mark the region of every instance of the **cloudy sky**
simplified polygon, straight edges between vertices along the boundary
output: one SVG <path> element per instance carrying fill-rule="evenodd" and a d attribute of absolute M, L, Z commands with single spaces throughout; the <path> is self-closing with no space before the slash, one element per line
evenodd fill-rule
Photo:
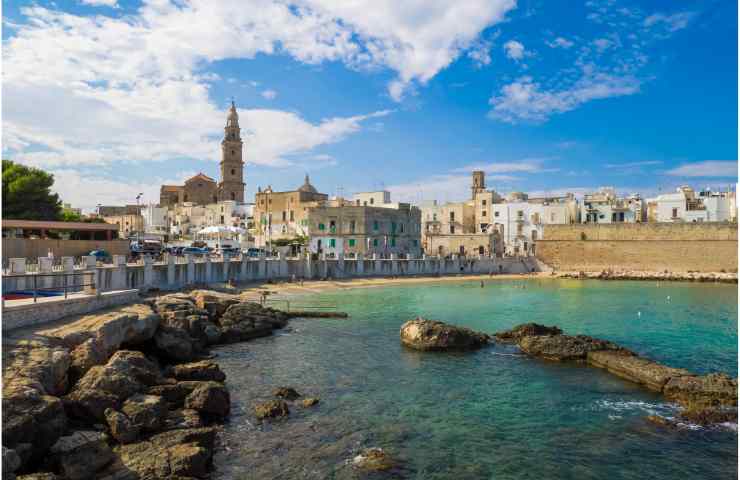
<path fill-rule="evenodd" d="M 250 200 L 258 186 L 294 189 L 308 172 L 318 189 L 334 195 L 388 187 L 400 201 L 461 199 L 468 193 L 470 169 L 486 170 L 488 187 L 499 191 L 582 192 L 604 185 L 651 195 L 685 183 L 724 188 L 737 182 L 737 17 L 735 1 L 509 0 L 354 0 L 218 0 L 76 0 L 3 2 L 2 157 L 53 171 L 63 201 L 91 210 L 97 204 L 132 203 L 138 192 L 156 203 L 160 184 L 178 182 L 200 171 L 217 179 L 220 141 L 231 97 L 238 105 L 245 146 L 247 192 Z"/>

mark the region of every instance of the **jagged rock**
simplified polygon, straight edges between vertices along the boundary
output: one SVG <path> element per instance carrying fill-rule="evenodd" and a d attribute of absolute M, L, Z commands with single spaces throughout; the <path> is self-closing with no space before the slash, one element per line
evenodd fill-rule
<path fill-rule="evenodd" d="M 91 478 L 95 478 L 95 473 L 113 460 L 113 454 L 107 443 L 105 434 L 94 431 L 76 431 L 70 435 L 59 438 L 50 450 L 52 463 L 58 466 L 66 478 L 72 480 L 79 480 Z"/>
<path fill-rule="evenodd" d="M 196 290 L 189 293 L 198 308 L 208 311 L 210 318 L 214 319 L 220 317 L 225 313 L 229 306 L 240 302 L 239 296 L 206 290 Z"/>
<path fill-rule="evenodd" d="M 184 404 L 186 409 L 193 409 L 207 416 L 222 418 L 228 416 L 230 409 L 230 396 L 228 391 L 222 384 L 215 382 L 203 382 L 203 384 L 196 387 L 186 398 Z"/>
<path fill-rule="evenodd" d="M 664 385 L 663 394 L 670 400 L 675 401 L 684 406 L 694 409 L 705 407 L 728 406 L 737 407 L 738 403 L 737 393 L 738 389 L 737 379 L 732 378 L 724 374 L 715 373 L 701 376 L 681 376 L 672 378 Z"/>
<path fill-rule="evenodd" d="M 159 396 L 139 394 L 135 394 L 127 399 L 123 404 L 121 411 L 130 419 L 131 423 L 141 431 L 156 431 L 161 428 L 167 413 L 167 404 L 163 398 Z"/>
<path fill-rule="evenodd" d="M 105 421 L 104 411 L 108 408 L 119 409 L 121 401 L 135 394 L 143 391 L 149 386 L 158 384 L 163 381 L 157 366 L 146 358 L 142 352 L 122 350 L 115 353 L 110 359 L 106 365 L 92 367 L 78 382 L 71 393 L 64 398 L 69 409 L 75 416 L 82 417 L 89 415 L 100 421 Z"/>
<path fill-rule="evenodd" d="M 221 371 L 219 365 L 212 361 L 204 360 L 196 362 L 175 365 L 167 369 L 166 374 L 180 380 L 193 380 L 214 381 L 223 382 L 226 378 L 225 374 Z"/>
<path fill-rule="evenodd" d="M 213 454 L 215 431 L 211 428 L 173 430 L 154 435 L 145 441 L 121 446 L 114 450 L 120 459 L 104 471 L 99 473 L 99 478 L 111 478 L 172 479 L 186 477 L 206 477 Z M 130 471 L 136 475 L 130 478 L 126 476 Z"/>
<path fill-rule="evenodd" d="M 132 443 L 132 442 L 136 441 L 139 435 L 139 427 L 133 424 L 129 417 L 122 413 L 110 408 L 107 408 L 104 413 L 111 434 L 115 440 L 122 444 Z"/>
<path fill-rule="evenodd" d="M 362 451 L 352 459 L 352 465 L 356 468 L 368 471 L 384 471 L 393 469 L 397 464 L 391 456 L 381 448 L 367 448 Z"/>
<path fill-rule="evenodd" d="M 503 342 L 517 342 L 522 338 L 526 336 L 557 335 L 562 334 L 562 330 L 556 326 L 547 327 L 547 326 L 535 323 L 527 323 L 525 324 L 521 324 L 509 330 L 498 332 L 494 335 L 496 339 Z"/>
<path fill-rule="evenodd" d="M 738 412 L 736 407 L 703 407 L 699 408 L 691 408 L 683 410 L 679 415 L 679 419 L 683 421 L 704 426 L 713 425 L 724 423 L 733 423 L 737 424 L 738 420 Z"/>
<path fill-rule="evenodd" d="M 272 391 L 274 396 L 283 398 L 287 400 L 295 400 L 301 396 L 296 390 L 290 387 L 279 387 Z"/>
<path fill-rule="evenodd" d="M 628 352 L 618 345 L 611 342 L 583 335 L 572 336 L 566 335 L 553 335 L 551 336 L 530 336 L 522 337 L 519 342 L 519 346 L 522 351 L 529 355 L 549 360 L 559 361 L 578 360 L 585 360 L 589 352 L 605 350 L 621 351 Z"/>
<path fill-rule="evenodd" d="M 591 351 L 587 353 L 587 360 L 590 365 L 605 369 L 616 375 L 636 383 L 647 386 L 649 389 L 661 392 L 664 386 L 671 378 L 691 374 L 688 370 L 668 367 L 635 355 L 628 351 L 616 351 L 606 350 L 604 351 Z"/>
<path fill-rule="evenodd" d="M 15 472 L 21 465 L 21 459 L 15 450 L 7 448 L 4 446 L 2 446 L 2 471 L 3 475 Z"/>
<path fill-rule="evenodd" d="M 263 324 L 256 326 L 245 320 L 244 322 L 227 326 L 221 328 L 221 342 L 226 344 L 240 342 L 262 337 L 272 335 L 272 326 Z"/>
<path fill-rule="evenodd" d="M 158 349 L 167 357 L 176 361 L 190 361 L 194 359 L 195 352 L 194 345 L 194 341 L 186 331 L 171 327 L 160 327 L 157 331 L 154 336 L 155 343 Z"/>
<path fill-rule="evenodd" d="M 320 402 L 319 398 L 311 397 L 310 397 L 303 399 L 301 402 L 302 406 L 307 408 L 310 407 L 314 406 Z"/>
<path fill-rule="evenodd" d="M 181 409 L 177 410 L 168 411 L 164 424 L 164 430 L 199 428 L 204 426 L 203 420 L 197 410 L 190 409 Z"/>
<path fill-rule="evenodd" d="M 440 322 L 418 318 L 402 324 L 400 331 L 401 343 L 408 347 L 419 350 L 467 350 L 479 348 L 487 344 L 490 337 L 486 334 L 477 332 L 467 328 L 450 325 Z"/>
<path fill-rule="evenodd" d="M 282 417 L 289 416 L 289 408 L 287 402 L 280 400 L 271 400 L 269 401 L 257 404 L 254 408 L 256 416 L 260 419 Z"/>
<path fill-rule="evenodd" d="M 68 349 L 57 340 L 43 338 L 38 340 L 34 339 L 23 339 L 3 343 L 3 388 L 18 384 L 36 388 L 41 394 L 56 395 L 64 394 L 68 387 L 68 378 L 67 374 L 71 361 Z"/>
<path fill-rule="evenodd" d="M 81 344 L 76 347 L 71 353 L 71 357 L 70 374 L 74 380 L 82 377 L 88 370 L 94 366 L 103 364 L 107 361 L 108 355 L 94 338 L 89 338 Z"/>
<path fill-rule="evenodd" d="M 21 450 L 20 445 L 27 445 L 25 455 L 21 455 L 24 464 L 33 459 L 42 459 L 48 450 L 64 432 L 67 426 L 67 417 L 61 400 L 56 397 L 42 394 L 36 389 L 18 386 L 5 385 L 2 402 L 2 440 L 4 445 L 17 448 L 20 455 Z"/>
<path fill-rule="evenodd" d="M 263 324 L 268 325 L 272 328 L 283 328 L 287 323 L 288 319 L 288 315 L 283 312 L 269 308 L 266 308 L 257 303 L 251 302 L 240 302 L 242 303 L 233 304 L 229 306 L 219 320 L 219 323 L 223 326 L 228 326 L 245 322 L 250 322 L 255 325 Z"/>

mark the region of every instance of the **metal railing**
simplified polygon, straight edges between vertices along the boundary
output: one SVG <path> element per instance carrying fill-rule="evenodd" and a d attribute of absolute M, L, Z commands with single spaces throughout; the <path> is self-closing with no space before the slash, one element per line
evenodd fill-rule
<path fill-rule="evenodd" d="M 39 292 L 48 291 L 54 292 L 63 291 L 64 298 L 67 299 L 69 294 L 76 292 L 88 287 L 92 290 L 96 290 L 95 285 L 95 276 L 94 272 L 88 271 L 83 272 L 36 274 L 27 276 L 26 279 L 32 279 L 32 288 L 26 288 L 22 290 L 18 290 L 9 292 L 4 292 L 3 299 L 3 304 L 5 301 L 4 295 L 9 294 L 13 294 L 32 295 L 35 304 L 38 300 Z M 58 278 L 62 277 L 62 285 L 58 285 L 47 287 L 39 287 L 39 278 L 49 278 L 47 277 Z M 78 283 L 74 282 L 74 277 L 83 277 L 83 283 Z M 84 276 L 90 276 L 91 279 L 89 283 L 85 283 Z M 70 283 L 70 277 L 72 280 Z"/>

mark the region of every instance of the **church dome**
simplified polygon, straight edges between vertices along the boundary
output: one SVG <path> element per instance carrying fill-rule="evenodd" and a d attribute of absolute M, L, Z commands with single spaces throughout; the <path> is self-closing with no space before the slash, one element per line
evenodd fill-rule
<path fill-rule="evenodd" d="M 304 184 L 300 187 L 299 187 L 298 191 L 302 192 L 313 193 L 318 193 L 318 191 L 310 184 L 309 177 L 307 174 L 305 177 Z"/>

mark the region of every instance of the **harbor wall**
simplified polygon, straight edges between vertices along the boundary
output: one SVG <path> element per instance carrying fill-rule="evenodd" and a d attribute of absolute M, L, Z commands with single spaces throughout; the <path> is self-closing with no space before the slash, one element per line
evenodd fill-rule
<path fill-rule="evenodd" d="M 536 243 L 537 258 L 556 270 L 589 271 L 616 270 L 662 271 L 683 272 L 693 271 L 708 272 L 738 272 L 737 224 L 725 223 L 638 223 L 634 224 L 601 224 L 545 225 L 543 239 Z"/>

